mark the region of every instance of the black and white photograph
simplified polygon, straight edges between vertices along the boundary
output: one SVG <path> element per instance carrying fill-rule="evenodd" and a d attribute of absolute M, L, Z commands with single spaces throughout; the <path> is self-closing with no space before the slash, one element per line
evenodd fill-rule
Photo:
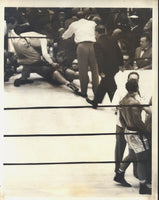
<path fill-rule="evenodd" d="M 85 199 L 92 200 L 96 199 L 111 200 L 158 200 L 158 112 L 158 46 L 158 19 L 157 0 L 125 0 L 113 1 L 103 0 L 95 1 L 91 0 L 83 2 L 72 0 L 50 1 L 14 0 L 5 2 L 0 1 L 1 47 L 0 55 L 1 59 L 1 83 L 0 94 L 1 98 L 0 113 L 1 120 L 0 133 L 0 200 L 32 200 Z"/>

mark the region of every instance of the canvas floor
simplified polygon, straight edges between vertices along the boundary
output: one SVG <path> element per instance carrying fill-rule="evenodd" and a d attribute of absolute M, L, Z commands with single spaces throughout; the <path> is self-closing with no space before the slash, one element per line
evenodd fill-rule
<path fill-rule="evenodd" d="M 65 199 L 100 199 L 143 200 L 147 200 L 152 199 L 152 196 L 138 194 L 138 181 L 133 175 L 131 164 L 126 173 L 126 180 L 133 185 L 130 189 L 121 186 L 113 181 L 115 163 L 97 163 L 104 161 L 114 161 L 115 135 L 103 135 L 100 133 L 115 133 L 116 121 L 115 109 L 111 107 L 100 107 L 97 109 L 92 109 L 85 99 L 72 93 L 70 89 L 65 86 L 52 86 L 35 73 L 30 76 L 34 79 L 34 83 L 14 88 L 13 81 L 20 76 L 18 75 L 11 77 L 9 82 L 4 83 L 4 108 L 47 107 L 42 109 L 16 109 L 4 111 L 4 135 L 5 135 L 3 144 L 4 148 L 4 154 L 3 159 L 5 164 L 3 168 L 3 180 L 4 196 L 0 200 L 40 200 Z M 118 85 L 124 85 L 126 81 L 128 72 L 120 72 L 117 76 Z M 150 82 L 146 81 L 144 87 L 148 91 L 152 91 Z M 140 77 L 143 82 L 145 78 L 151 79 L 150 73 L 144 72 L 146 74 Z M 111 104 L 106 94 L 102 105 L 109 105 Z M 89 97 L 93 98 L 91 84 L 89 84 L 88 93 Z M 7 165 L 13 163 L 32 163 L 27 165 Z M 87 136 L 74 136 L 74 134 L 87 134 Z M 79 81 L 75 79 L 74 83 L 79 87 Z M 83 106 L 79 109 L 75 106 Z M 22 135 L 16 138 L 15 135 Z M 78 162 L 87 162 L 81 164 Z M 96 163 L 88 163 L 89 162 L 98 162 Z M 91 135 L 96 133 L 98 135 Z M 77 164 L 71 164 L 73 162 Z"/>

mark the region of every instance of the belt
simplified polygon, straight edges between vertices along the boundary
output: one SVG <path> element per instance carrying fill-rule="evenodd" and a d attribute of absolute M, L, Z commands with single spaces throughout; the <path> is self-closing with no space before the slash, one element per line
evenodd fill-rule
<path fill-rule="evenodd" d="M 133 131 L 140 131 L 136 129 L 137 128 L 129 127 L 125 127 L 128 129 L 126 130 Z"/>
<path fill-rule="evenodd" d="M 83 41 L 76 44 L 88 43 L 95 43 L 92 41 Z"/>

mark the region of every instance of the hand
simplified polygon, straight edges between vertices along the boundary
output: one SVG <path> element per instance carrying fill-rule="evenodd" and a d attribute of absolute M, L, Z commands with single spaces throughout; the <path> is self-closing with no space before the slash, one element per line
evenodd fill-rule
<path fill-rule="evenodd" d="M 58 63 L 54 63 L 54 62 L 50 65 L 54 68 L 56 68 L 60 65 Z"/>
<path fill-rule="evenodd" d="M 105 78 L 105 74 L 103 72 L 101 73 L 100 74 L 101 78 Z"/>

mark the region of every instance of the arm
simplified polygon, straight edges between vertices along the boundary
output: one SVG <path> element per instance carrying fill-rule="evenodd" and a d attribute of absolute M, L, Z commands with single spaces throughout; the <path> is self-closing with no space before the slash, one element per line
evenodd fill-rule
<path fill-rule="evenodd" d="M 134 124 L 139 131 L 141 131 L 141 133 L 146 133 L 147 132 L 146 127 L 141 118 L 141 111 L 139 107 L 132 107 L 132 120 Z"/>
<path fill-rule="evenodd" d="M 150 106 L 148 107 L 143 107 L 143 109 L 148 115 L 152 115 L 152 106 L 151 108 L 152 104 L 152 98 L 151 96 L 149 103 Z"/>
<path fill-rule="evenodd" d="M 72 37 L 72 36 L 74 33 L 72 23 L 64 33 L 63 32 L 62 39 L 67 39 L 71 37 Z"/>
<path fill-rule="evenodd" d="M 48 63 L 54 67 L 55 67 L 56 64 L 55 64 L 48 53 L 47 48 L 47 40 L 43 38 L 41 39 L 40 40 L 41 47 L 42 55 Z"/>
<path fill-rule="evenodd" d="M 99 74 L 101 74 L 103 71 L 105 65 L 104 64 L 104 59 L 105 59 L 103 51 L 101 46 L 99 45 L 101 44 L 95 43 L 94 48 L 97 61 L 98 65 Z"/>
<path fill-rule="evenodd" d="M 121 112 L 120 111 L 119 109 L 119 119 L 122 126 L 122 128 L 124 128 L 125 130 L 126 124 L 126 123 L 123 117 Z"/>

